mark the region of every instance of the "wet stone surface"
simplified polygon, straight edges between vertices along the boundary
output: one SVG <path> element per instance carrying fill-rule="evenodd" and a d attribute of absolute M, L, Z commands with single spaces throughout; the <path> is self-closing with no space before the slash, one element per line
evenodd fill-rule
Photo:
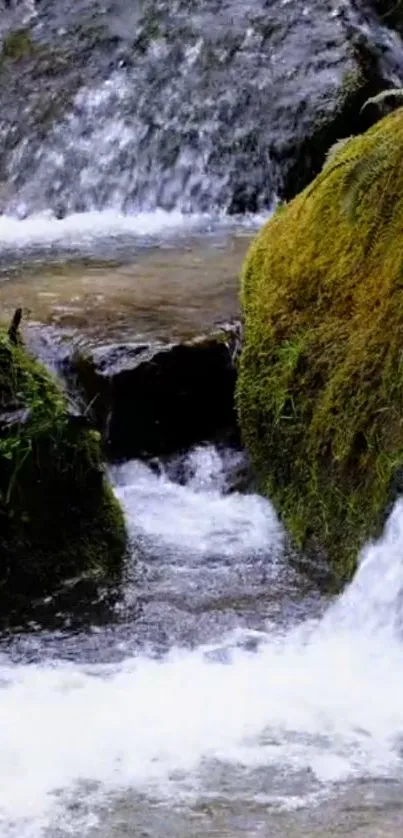
<path fill-rule="evenodd" d="M 63 373 L 71 387 L 73 381 L 83 397 L 85 414 L 90 415 L 103 435 L 108 456 L 113 459 L 160 455 L 182 450 L 200 441 L 226 438 L 235 440 L 238 435 L 234 400 L 236 377 L 235 357 L 239 347 L 239 327 L 232 326 L 214 336 L 196 339 L 189 343 L 161 345 L 123 345 L 100 347 L 88 356 L 75 353 L 63 366 Z"/>

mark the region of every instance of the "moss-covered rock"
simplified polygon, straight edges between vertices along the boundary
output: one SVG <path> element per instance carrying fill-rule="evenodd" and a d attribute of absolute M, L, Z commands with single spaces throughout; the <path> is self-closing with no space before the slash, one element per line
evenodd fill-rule
<path fill-rule="evenodd" d="M 118 567 L 125 551 L 126 533 L 122 511 L 107 482 L 102 468 L 100 437 L 77 417 L 70 415 L 66 400 L 58 384 L 44 368 L 30 357 L 22 345 L 12 342 L 6 334 L 0 331 L 0 602 L 18 596 L 43 594 L 73 575 L 91 572 L 102 576 Z"/>
<path fill-rule="evenodd" d="M 242 431 L 265 492 L 272 498 L 299 546 L 325 549 L 340 579 L 351 575 L 360 545 L 379 532 L 396 480 L 400 480 L 403 452 L 403 109 L 398 109 L 361 136 L 350 140 L 334 153 L 319 177 L 289 205 L 281 208 L 258 235 L 249 252 L 243 272 L 241 297 L 244 315 L 244 346 L 241 358 L 237 398 Z"/>

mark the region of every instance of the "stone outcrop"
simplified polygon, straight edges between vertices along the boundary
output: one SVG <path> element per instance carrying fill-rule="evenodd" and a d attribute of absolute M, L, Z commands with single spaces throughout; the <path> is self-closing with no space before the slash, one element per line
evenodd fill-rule
<path fill-rule="evenodd" d="M 113 460 L 130 457 L 162 455 L 178 451 L 198 442 L 237 435 L 234 396 L 236 377 L 235 357 L 238 347 L 239 327 L 235 326 L 211 335 L 184 343 L 162 344 L 125 344 L 100 347 L 88 353 L 77 352 L 64 362 L 64 373 L 70 383 L 79 389 L 84 397 L 85 411 L 92 419 L 103 436 L 107 455 Z"/>

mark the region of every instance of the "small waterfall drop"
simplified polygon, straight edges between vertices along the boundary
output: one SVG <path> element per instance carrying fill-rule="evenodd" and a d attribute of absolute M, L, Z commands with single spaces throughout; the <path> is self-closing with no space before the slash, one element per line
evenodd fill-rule
<path fill-rule="evenodd" d="M 33 16 L 22 72 L 4 78 L 0 124 L 0 209 L 21 218 L 46 212 L 55 217 L 109 211 L 121 216 L 159 211 L 201 214 L 237 214 L 267 212 L 299 150 L 312 134 L 313 123 L 328 119 L 347 73 L 355 72 L 351 57 L 351 44 L 357 34 L 381 56 L 382 74 L 393 83 L 402 78 L 403 52 L 400 39 L 370 15 L 362 3 L 310 0 L 302 6 L 297 0 L 208 1 L 134 2 L 129 6 L 117 0 L 90 4 L 83 0 L 74 6 L 42 0 Z M 15 109 L 16 98 L 25 100 L 24 114 Z"/>

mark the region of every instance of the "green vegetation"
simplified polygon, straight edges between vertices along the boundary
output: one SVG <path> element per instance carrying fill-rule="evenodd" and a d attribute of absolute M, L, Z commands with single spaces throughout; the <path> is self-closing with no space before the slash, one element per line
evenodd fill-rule
<path fill-rule="evenodd" d="M 88 572 L 102 575 L 119 567 L 126 545 L 126 534 L 122 511 L 106 480 L 102 466 L 99 435 L 76 418 L 69 415 L 65 398 L 57 383 L 43 367 L 30 357 L 22 345 L 12 343 L 4 332 L 0 333 L 0 598 L 16 595 L 39 595 L 50 590 L 70 576 Z"/>
<path fill-rule="evenodd" d="M 403 462 L 403 163 L 403 109 L 398 109 L 360 137 L 350 139 L 333 152 L 319 177 L 280 213 L 276 213 L 253 242 L 243 270 L 241 298 L 244 316 L 244 345 L 241 357 L 237 399 L 241 428 L 265 494 L 272 498 L 299 547 L 326 552 L 340 580 L 351 577 L 358 551 L 366 540 L 378 534 Z"/>
<path fill-rule="evenodd" d="M 4 38 L 1 53 L 1 60 L 5 60 L 18 61 L 34 55 L 36 51 L 36 48 L 31 35 L 30 30 L 26 28 L 22 28 L 11 32 Z"/>

